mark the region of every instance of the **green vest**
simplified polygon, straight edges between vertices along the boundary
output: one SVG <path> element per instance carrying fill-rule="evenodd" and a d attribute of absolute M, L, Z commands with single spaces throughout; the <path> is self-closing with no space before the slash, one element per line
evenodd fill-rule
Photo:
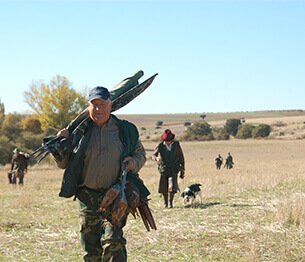
<path fill-rule="evenodd" d="M 174 173 L 178 173 L 180 169 L 180 159 L 178 153 L 178 146 L 179 142 L 178 141 L 174 141 L 172 145 L 172 147 L 171 152 L 167 150 L 165 145 L 164 145 L 162 141 L 158 146 L 158 150 L 160 154 L 161 158 L 162 161 L 158 164 L 158 169 L 161 174 Z"/>

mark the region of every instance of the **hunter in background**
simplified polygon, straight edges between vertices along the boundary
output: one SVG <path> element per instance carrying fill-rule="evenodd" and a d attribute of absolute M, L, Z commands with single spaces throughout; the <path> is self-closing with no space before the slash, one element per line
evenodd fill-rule
<path fill-rule="evenodd" d="M 152 159 L 158 162 L 158 170 L 160 174 L 160 178 L 159 182 L 158 193 L 161 193 L 163 195 L 164 203 L 164 207 L 167 208 L 168 206 L 168 193 L 169 195 L 169 207 L 172 208 L 173 206 L 173 201 L 175 193 L 179 190 L 177 178 L 179 171 L 180 173 L 180 178 L 183 179 L 185 171 L 185 164 L 183 152 L 181 148 L 180 143 L 176 140 L 174 140 L 175 136 L 169 129 L 166 129 L 161 136 L 162 141 L 156 148 L 153 154 Z M 170 191 L 169 188 L 169 182 L 170 184 Z"/>
<path fill-rule="evenodd" d="M 16 185 L 17 183 L 17 179 L 19 185 L 23 185 L 24 183 L 24 177 L 27 170 L 29 158 L 29 154 L 22 152 L 17 148 L 16 147 L 13 151 L 13 154 L 11 162 L 11 168 L 8 174 L 9 183 L 12 184 Z"/>
<path fill-rule="evenodd" d="M 223 159 L 221 155 L 219 153 L 215 160 L 216 169 L 219 170 L 221 168 L 223 161 Z"/>
<path fill-rule="evenodd" d="M 224 167 L 228 169 L 232 169 L 234 164 L 232 155 L 229 153 L 228 154 L 226 158 Z"/>

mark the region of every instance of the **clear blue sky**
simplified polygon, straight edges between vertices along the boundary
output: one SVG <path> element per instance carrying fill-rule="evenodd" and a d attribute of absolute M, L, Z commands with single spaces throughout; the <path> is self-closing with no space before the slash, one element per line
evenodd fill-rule
<path fill-rule="evenodd" d="M 194 1 L 190 0 L 122 1 L 7 1 L 0 0 L 0 99 L 4 103 L 7 113 L 16 111 L 22 113 L 29 109 L 24 100 L 23 94 L 34 81 L 42 80 L 46 83 L 54 76 L 58 74 L 65 76 L 73 83 L 73 88 L 80 91 L 86 86 L 104 85 L 110 89 L 121 80 L 140 69 L 145 73 L 143 80 L 155 73 L 159 74 L 152 86 L 127 106 L 117 112 L 121 114 L 132 114 L 218 112 L 294 109 L 305 109 L 305 1 Z"/>

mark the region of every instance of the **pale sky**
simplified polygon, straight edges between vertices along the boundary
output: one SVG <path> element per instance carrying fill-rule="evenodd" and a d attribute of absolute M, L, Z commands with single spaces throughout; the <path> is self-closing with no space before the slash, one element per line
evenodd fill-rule
<path fill-rule="evenodd" d="M 143 114 L 221 112 L 294 109 L 305 109 L 305 1 L 231 1 L 153 0 L 77 1 L 21 1 L 16 0 L 8 1 L 0 0 L 0 99 L 5 104 L 6 113 L 15 112 L 23 113 L 31 108 L 24 102 L 24 91 L 28 90 L 32 82 L 40 80 L 47 83 L 57 74 L 67 77 L 73 84 L 73 88 L 79 91 L 102 84 L 110 89 L 121 80 L 141 69 L 145 73 L 142 81 L 155 73 L 159 73 L 151 87 L 132 102 L 116 112 L 122 114 Z"/>

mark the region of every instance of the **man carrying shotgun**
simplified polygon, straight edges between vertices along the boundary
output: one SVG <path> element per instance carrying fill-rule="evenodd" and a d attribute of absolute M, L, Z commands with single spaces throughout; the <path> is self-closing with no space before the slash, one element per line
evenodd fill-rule
<path fill-rule="evenodd" d="M 71 197 L 66 194 L 71 186 L 71 177 L 77 179 L 77 189 L 75 196 L 79 199 L 80 205 L 81 229 L 81 243 L 85 251 L 84 261 L 113 261 L 122 262 L 127 261 L 126 241 L 122 234 L 130 209 L 126 209 L 126 198 L 124 194 L 126 177 L 128 187 L 128 178 L 137 182 L 140 187 L 140 192 L 146 197 L 149 193 L 143 183 L 141 190 L 141 181 L 138 177 L 137 173 L 143 166 L 146 160 L 145 151 L 143 146 L 139 139 L 139 135 L 136 126 L 128 121 L 122 120 L 111 114 L 112 104 L 110 93 L 106 88 L 98 86 L 90 90 L 88 98 L 88 108 L 89 118 L 81 124 L 77 131 L 72 134 L 66 128 L 59 131 L 58 136 L 71 141 L 64 157 L 56 158 L 57 166 L 65 169 L 60 196 Z"/>

